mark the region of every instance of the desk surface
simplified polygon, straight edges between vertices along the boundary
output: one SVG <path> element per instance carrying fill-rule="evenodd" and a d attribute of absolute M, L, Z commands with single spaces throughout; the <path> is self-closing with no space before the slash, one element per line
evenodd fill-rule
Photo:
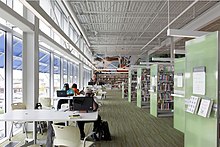
<path fill-rule="evenodd" d="M 90 121 L 97 120 L 98 116 L 98 112 L 84 113 L 79 113 L 71 111 L 65 111 L 67 112 L 52 110 L 32 110 L 26 109 L 28 110 L 13 110 L 7 113 L 3 114 L 0 115 L 0 121 Z M 78 114 L 81 116 L 77 118 L 71 118 L 70 120 L 69 116 L 74 114 Z"/>

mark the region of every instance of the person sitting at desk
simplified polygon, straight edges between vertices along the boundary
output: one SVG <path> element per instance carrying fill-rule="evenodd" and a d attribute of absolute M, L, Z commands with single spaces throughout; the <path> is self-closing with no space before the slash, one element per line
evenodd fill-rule
<path fill-rule="evenodd" d="M 72 88 L 74 92 L 75 96 L 78 95 L 80 95 L 80 93 L 78 89 L 77 88 L 77 84 L 74 83 L 72 86 Z"/>
<path fill-rule="evenodd" d="M 94 92 L 93 94 L 91 89 L 86 89 L 85 92 L 85 96 L 88 97 L 93 97 L 94 100 L 93 105 L 93 111 L 97 111 L 98 109 L 98 103 L 96 97 L 94 96 Z M 85 136 L 84 127 L 84 126 L 86 122 L 87 121 L 79 121 L 77 122 L 80 132 L 80 139 L 83 140 Z M 93 130 L 93 132 L 96 132 L 100 125 L 101 121 L 101 117 L 99 114 L 98 117 L 96 121 L 94 121 Z M 97 136 L 95 135 L 97 134 L 93 134 L 93 138 L 94 140 L 98 140 Z"/>
<path fill-rule="evenodd" d="M 72 88 L 69 88 L 69 84 L 67 83 L 65 83 L 63 87 L 63 90 L 65 90 L 68 97 L 69 96 L 73 96 L 75 92 L 74 91 Z M 67 99 L 60 99 L 58 102 L 57 106 L 57 110 L 61 109 L 61 105 L 69 102 L 68 101 Z M 72 102 L 71 103 L 72 105 Z"/>

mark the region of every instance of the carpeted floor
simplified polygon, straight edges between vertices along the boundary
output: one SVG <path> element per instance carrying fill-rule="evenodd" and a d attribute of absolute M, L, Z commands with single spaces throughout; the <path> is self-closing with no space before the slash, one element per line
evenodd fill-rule
<path fill-rule="evenodd" d="M 173 118 L 156 118 L 149 114 L 149 109 L 141 109 L 134 105 L 134 103 L 130 103 L 126 100 L 121 98 L 121 90 L 112 90 L 107 92 L 107 99 L 101 101 L 102 105 L 99 112 L 103 120 L 107 120 L 109 124 L 110 131 L 112 136 L 112 141 L 96 141 L 96 147 L 184 147 L 184 134 L 180 132 L 173 128 Z M 23 140 L 20 138 L 24 135 L 18 135 L 13 138 L 13 140 L 19 140 L 17 139 Z M 91 124 L 87 124 L 86 131 L 87 132 L 92 128 Z M 36 147 L 40 145 L 33 145 L 33 147 Z M 39 135 L 42 139 L 44 136 Z M 1 143 L 0 146 L 4 146 Z"/>

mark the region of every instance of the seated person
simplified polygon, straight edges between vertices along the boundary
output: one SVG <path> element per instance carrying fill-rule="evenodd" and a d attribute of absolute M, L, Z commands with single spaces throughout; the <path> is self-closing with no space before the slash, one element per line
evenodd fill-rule
<path fill-rule="evenodd" d="M 69 84 L 67 83 L 65 83 L 63 87 L 63 90 L 65 90 L 67 94 L 67 96 L 73 96 L 74 94 L 74 90 L 71 88 L 69 88 Z M 60 99 L 58 102 L 57 106 L 57 110 L 61 109 L 61 105 L 69 102 L 68 101 L 67 99 Z M 72 101 L 71 99 L 71 103 L 72 105 Z"/>
<path fill-rule="evenodd" d="M 77 84 L 74 83 L 72 86 L 72 90 L 74 91 L 75 96 L 78 95 L 80 95 L 80 93 L 78 89 L 77 88 Z"/>
<path fill-rule="evenodd" d="M 85 92 L 85 96 L 88 97 L 93 97 L 94 99 L 93 107 L 93 111 L 97 111 L 98 107 L 98 104 L 96 98 L 94 96 L 94 94 L 93 94 L 91 89 L 86 89 Z M 85 136 L 84 127 L 85 123 L 89 121 L 79 121 L 77 122 L 80 132 L 80 139 L 83 140 Z M 96 132 L 99 127 L 101 122 L 101 118 L 99 114 L 98 117 L 96 121 L 94 121 L 93 130 L 93 132 Z M 98 140 L 97 136 L 94 134 L 93 137 L 93 139 Z"/>

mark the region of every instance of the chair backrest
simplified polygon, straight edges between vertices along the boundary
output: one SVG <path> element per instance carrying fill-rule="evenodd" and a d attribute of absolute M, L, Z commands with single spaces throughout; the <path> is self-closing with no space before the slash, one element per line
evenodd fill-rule
<path fill-rule="evenodd" d="M 55 124 L 52 125 L 55 133 L 54 144 L 55 145 L 72 146 L 74 146 L 80 143 L 79 132 L 78 128 L 77 127 L 67 126 L 53 125 Z"/>
<path fill-rule="evenodd" d="M 13 103 L 11 104 L 12 110 L 22 109 L 26 109 L 26 105 L 23 103 L 19 103 L 21 102 L 17 103 Z"/>
<path fill-rule="evenodd" d="M 51 107 L 51 98 L 47 97 L 41 97 L 40 96 L 39 101 L 42 105 L 43 109 L 45 107 Z"/>

